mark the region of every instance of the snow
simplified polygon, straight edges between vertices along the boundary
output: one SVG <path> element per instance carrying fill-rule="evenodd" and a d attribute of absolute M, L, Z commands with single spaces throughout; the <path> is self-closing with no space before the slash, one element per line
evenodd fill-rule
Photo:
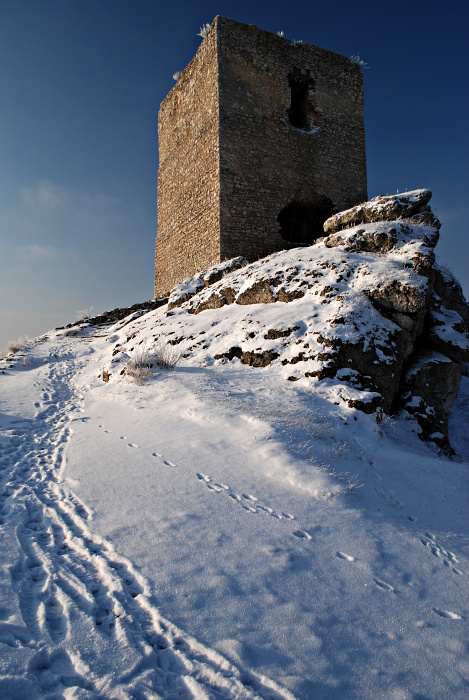
<path fill-rule="evenodd" d="M 463 326 L 461 317 L 456 311 L 448 310 L 444 307 L 440 307 L 440 312 L 432 311 L 431 313 L 433 324 L 432 332 L 444 342 L 449 343 L 454 346 L 458 347 L 465 351 L 469 348 L 469 341 L 459 329 Z"/>
<path fill-rule="evenodd" d="M 285 381 L 296 368 L 273 363 L 264 369 L 210 359 L 210 354 L 245 341 L 248 330 L 305 328 L 305 317 L 322 323 L 326 314 L 310 301 L 229 307 L 190 315 L 182 307 L 166 318 L 164 308 L 108 326 L 81 326 L 77 336 L 54 330 L 28 347 L 3 364 L 0 376 L 0 501 L 2 586 L 0 590 L 0 696 L 8 698 L 330 698 L 466 698 L 469 676 L 466 652 L 468 607 L 467 521 L 469 380 L 465 377 L 450 422 L 450 437 L 457 456 L 451 461 L 415 437 L 413 420 L 404 417 L 377 419 L 349 408 L 338 396 L 343 391 L 374 397 L 339 381 L 354 374 L 343 369 L 337 379 Z M 120 372 L 136 350 L 151 347 L 162 335 L 176 340 L 186 356 L 173 371 L 158 370 L 140 387 Z M 263 347 L 282 352 L 284 337 L 263 342 Z M 299 251 L 299 264 L 308 268 L 307 251 Z M 103 368 L 112 372 L 109 384 L 102 381 Z"/>

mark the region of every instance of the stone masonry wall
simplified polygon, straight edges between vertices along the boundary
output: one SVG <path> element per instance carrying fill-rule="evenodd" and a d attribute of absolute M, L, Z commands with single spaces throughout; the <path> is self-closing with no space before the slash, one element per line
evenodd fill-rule
<path fill-rule="evenodd" d="M 218 92 L 217 37 L 216 32 L 211 32 L 201 45 L 195 56 L 179 77 L 176 84 L 161 105 L 158 121 L 159 157 L 158 182 L 158 229 L 155 258 L 155 297 L 166 296 L 174 285 L 198 270 L 220 261 L 219 216 L 219 144 L 218 140 L 219 122 Z"/>
<path fill-rule="evenodd" d="M 292 201 L 310 205 L 327 199 L 330 214 L 367 200 L 362 76 L 359 67 L 346 58 L 311 45 L 292 42 L 256 27 L 217 17 L 195 56 L 161 105 L 159 116 L 158 228 L 155 262 L 155 296 L 167 296 L 172 286 L 200 270 L 223 260 L 241 255 L 252 261 L 292 245 L 280 236 L 279 213 Z M 295 127 L 288 118 L 292 102 L 291 77 L 307 81 L 307 125 Z"/>
<path fill-rule="evenodd" d="M 333 212 L 342 210 L 367 199 L 363 94 L 362 74 L 359 67 L 347 58 L 308 44 L 295 43 L 253 26 L 218 18 L 218 46 L 220 83 L 221 253 L 226 259 L 240 254 L 252 261 L 289 245 L 279 235 L 278 213 L 292 200 L 311 201 L 318 195 L 325 196 L 332 201 Z M 306 129 L 298 129 L 289 122 L 288 112 L 291 102 L 289 76 L 297 70 L 310 79 L 310 123 Z"/>

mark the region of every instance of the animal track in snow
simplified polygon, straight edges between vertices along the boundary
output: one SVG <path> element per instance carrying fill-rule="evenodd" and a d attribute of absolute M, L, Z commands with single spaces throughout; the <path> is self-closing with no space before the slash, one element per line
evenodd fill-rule
<path fill-rule="evenodd" d="M 373 580 L 377 586 L 384 590 L 391 592 L 394 591 L 394 587 L 390 584 L 378 578 L 374 577 Z"/>
<path fill-rule="evenodd" d="M 293 531 L 293 535 L 301 539 L 311 540 L 312 539 L 312 535 L 308 532 L 303 530 L 298 530 L 294 532 Z"/>
<path fill-rule="evenodd" d="M 177 465 L 168 459 L 164 458 L 163 454 L 156 452 L 151 452 L 151 456 L 155 458 L 161 458 L 163 463 L 167 467 L 176 469 Z M 139 449 L 139 445 L 132 442 L 128 442 L 127 447 L 135 449 Z M 110 434 L 113 432 L 108 430 L 101 424 L 97 427 L 104 429 L 104 432 Z M 126 441 L 130 438 L 124 435 L 119 437 L 120 440 Z"/>
<path fill-rule="evenodd" d="M 426 531 L 424 536 L 420 538 L 421 543 L 436 557 L 442 558 L 444 565 L 457 575 L 463 575 L 461 571 L 454 565 L 460 562 L 452 551 L 444 549 L 444 548 L 437 544 L 435 535 L 427 531 Z"/>
<path fill-rule="evenodd" d="M 294 520 L 295 518 L 292 514 L 284 512 L 277 512 L 269 506 L 262 504 L 257 497 L 251 494 L 239 494 L 235 492 L 226 484 L 215 482 L 210 476 L 197 472 L 196 475 L 198 479 L 204 483 L 208 489 L 216 493 L 224 493 L 246 511 L 253 513 L 264 513 L 278 520 L 284 519 L 289 520 Z"/>
<path fill-rule="evenodd" d="M 441 609 L 437 608 L 433 608 L 434 612 L 441 617 L 448 619 L 455 620 L 460 620 L 464 619 L 463 617 L 458 614 L 451 611 Z"/>
<path fill-rule="evenodd" d="M 400 509 L 404 507 L 402 503 L 397 496 L 394 491 L 384 486 L 376 486 L 375 489 L 377 493 L 381 495 L 390 506 L 396 509 Z"/>
<path fill-rule="evenodd" d="M 157 452 L 153 452 L 152 451 L 151 456 L 155 458 L 160 458 L 165 466 L 170 468 L 174 468 L 178 466 L 177 465 L 169 460 L 164 458 L 162 454 Z"/>
<path fill-rule="evenodd" d="M 343 552 L 339 551 L 336 552 L 336 557 L 347 561 L 351 562 L 355 561 L 355 558 L 352 556 Z"/>

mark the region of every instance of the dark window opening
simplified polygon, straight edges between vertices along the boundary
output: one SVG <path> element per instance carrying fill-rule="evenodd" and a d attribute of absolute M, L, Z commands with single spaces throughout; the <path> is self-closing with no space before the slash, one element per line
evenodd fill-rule
<path fill-rule="evenodd" d="M 311 245 L 315 240 L 324 235 L 323 227 L 324 221 L 332 215 L 332 203 L 327 198 L 323 198 L 319 203 L 313 204 L 293 202 L 285 207 L 279 214 L 277 219 L 280 225 L 280 234 L 283 239 L 294 245 Z"/>
<path fill-rule="evenodd" d="M 312 117 L 314 117 L 315 109 L 313 102 L 314 85 L 314 81 L 308 72 L 295 68 L 288 76 L 290 92 L 291 92 L 291 101 L 288 116 L 290 122 L 295 128 L 308 131 L 310 130 Z"/>
<path fill-rule="evenodd" d="M 289 112 L 289 122 L 295 127 L 301 129 L 309 129 L 308 99 L 309 95 L 309 88 L 307 84 L 299 82 L 290 81 L 291 97 L 291 106 Z"/>

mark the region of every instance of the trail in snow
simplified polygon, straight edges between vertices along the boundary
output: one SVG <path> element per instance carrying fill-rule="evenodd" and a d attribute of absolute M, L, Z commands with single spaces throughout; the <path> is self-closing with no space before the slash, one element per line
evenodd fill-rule
<path fill-rule="evenodd" d="M 28 671 L 20 680 L 16 673 L 6 671 L 0 681 L 0 693 L 4 696 L 33 698 L 70 689 L 80 693 L 77 697 L 250 698 L 280 699 L 293 697 L 274 683 L 253 673 L 241 671 L 218 653 L 198 643 L 164 618 L 149 601 L 146 582 L 129 561 L 117 555 L 110 543 L 94 535 L 88 525 L 90 514 L 86 506 L 62 480 L 66 447 L 76 421 L 87 420 L 81 415 L 84 396 L 74 383 L 74 375 L 87 360 L 61 355 L 59 346 L 51 350 L 40 387 L 42 393 L 34 420 L 12 419 L 0 433 L 0 522 L 5 533 L 4 545 L 11 552 L 17 542 L 19 555 L 10 568 L 13 595 L 17 601 L 23 624 L 12 624 L 8 619 L 15 602 L 1 608 L 0 642 L 13 649 L 23 649 Z M 84 341 L 69 341 L 71 349 Z M 129 441 L 129 448 L 138 447 Z"/>
<path fill-rule="evenodd" d="M 209 368 L 181 366 L 173 373 L 158 373 L 142 388 L 125 378 L 106 385 L 98 375 L 119 339 L 115 329 L 93 331 L 93 338 L 53 336 L 30 353 L 31 366 L 15 368 L 0 380 L 0 515 L 1 521 L 0 566 L 5 584 L 0 589 L 0 698 L 70 697 L 77 698 L 292 698 L 269 677 L 304 700 L 314 697 L 355 698 L 405 697 L 408 693 L 435 699 L 465 697 L 466 556 L 463 523 L 464 465 L 441 460 L 418 444 L 402 422 L 376 422 L 280 381 L 274 372 L 238 367 Z M 357 492 L 347 486 L 348 471 L 364 485 Z M 36 415 L 26 409 L 36 400 Z"/>

